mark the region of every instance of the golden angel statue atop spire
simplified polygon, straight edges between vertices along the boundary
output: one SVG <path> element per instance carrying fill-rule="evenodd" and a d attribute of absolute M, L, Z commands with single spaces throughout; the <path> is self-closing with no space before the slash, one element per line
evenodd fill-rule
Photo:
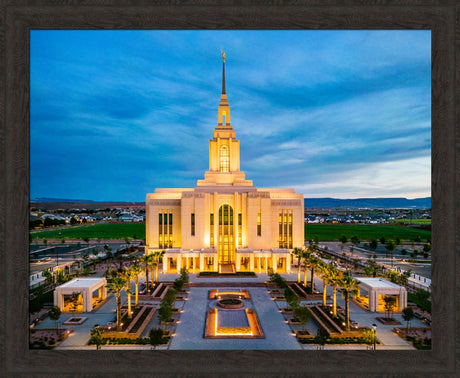
<path fill-rule="evenodd" d="M 223 59 L 223 63 L 225 63 L 225 52 L 221 50 L 222 57 Z"/>

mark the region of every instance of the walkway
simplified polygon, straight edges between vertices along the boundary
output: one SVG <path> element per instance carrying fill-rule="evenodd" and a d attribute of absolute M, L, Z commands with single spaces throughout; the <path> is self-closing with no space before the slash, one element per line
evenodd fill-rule
<path fill-rule="evenodd" d="M 241 349 L 272 350 L 295 349 L 316 350 L 316 345 L 302 345 L 297 342 L 283 316 L 278 310 L 286 306 L 286 302 L 278 302 L 272 301 L 265 287 L 245 287 L 249 283 L 261 283 L 269 279 L 268 274 L 259 274 L 255 277 L 199 277 L 195 274 L 190 274 L 190 281 L 210 285 L 206 287 L 192 287 L 186 301 L 175 303 L 175 307 L 182 308 L 184 312 L 180 315 L 180 322 L 177 324 L 175 334 L 169 346 L 160 346 L 156 349 L 194 349 L 198 350 L 227 349 Z M 265 335 L 265 339 L 203 339 L 207 310 L 215 307 L 215 300 L 208 300 L 208 290 L 214 287 L 212 282 L 225 282 L 233 284 L 242 283 L 241 288 L 249 290 L 252 300 L 245 300 L 246 306 L 256 311 L 262 329 Z M 55 349 L 92 349 L 86 345 L 89 339 L 90 330 L 97 324 L 103 325 L 115 319 L 116 315 L 115 310 L 116 306 L 114 296 L 110 295 L 106 303 L 99 308 L 89 313 L 77 314 L 88 318 L 82 325 L 72 326 L 74 332 Z M 377 337 L 381 342 L 376 349 L 414 349 L 411 345 L 391 331 L 394 326 L 390 325 L 386 326 L 377 321 L 375 317 L 383 315 L 366 311 L 351 301 L 350 306 L 350 318 L 356 321 L 363 326 L 370 326 L 377 323 Z M 362 345 L 327 345 L 324 349 L 367 349 Z M 150 329 L 159 326 L 158 316 L 154 315 L 141 337 L 147 337 Z M 103 349 L 150 349 L 150 346 L 136 346 L 104 346 Z M 36 326 L 37 329 L 44 328 L 55 328 L 55 322 L 47 318 Z M 160 280 L 172 282 L 179 274 L 160 274 Z M 426 325 L 415 318 L 411 323 L 411 327 L 422 327 Z M 288 275 L 282 274 L 287 280 L 295 281 L 297 277 L 296 271 Z M 305 327 L 315 333 L 317 328 L 316 324 L 311 322 Z M 322 283 L 321 279 L 315 279 L 315 288 L 322 291 Z M 337 304 L 344 307 L 344 301 L 339 291 L 337 297 Z M 394 318 L 400 321 L 402 326 L 406 325 L 400 314 L 393 314 Z M 62 314 L 60 320 L 62 322 L 70 318 L 73 314 Z M 126 294 L 122 293 L 122 301 L 126 301 Z M 327 294 L 332 294 L 329 286 Z"/>
<path fill-rule="evenodd" d="M 201 287 L 191 288 L 178 325 L 175 332 L 176 336 L 172 340 L 169 349 L 192 349 L 196 350 L 239 349 L 265 350 L 270 349 L 301 349 L 301 347 L 292 334 L 289 327 L 284 321 L 283 316 L 279 313 L 275 302 L 271 300 L 266 288 L 249 288 L 251 299 L 244 301 L 246 306 L 251 309 L 255 309 L 262 329 L 265 335 L 264 339 L 203 339 L 207 310 L 214 308 L 216 304 L 216 300 L 208 300 L 208 292 L 213 286 L 206 288 Z"/>

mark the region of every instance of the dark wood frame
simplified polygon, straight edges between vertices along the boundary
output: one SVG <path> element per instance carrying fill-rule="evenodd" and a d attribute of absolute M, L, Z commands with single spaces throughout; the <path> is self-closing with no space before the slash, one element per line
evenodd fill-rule
<path fill-rule="evenodd" d="M 0 372 L 0 376 L 77 375 L 172 375 L 223 375 L 254 376 L 316 375 L 353 376 L 364 375 L 443 376 L 458 376 L 460 331 L 456 320 L 459 298 L 457 294 L 459 262 L 455 257 L 459 239 L 458 226 L 460 216 L 456 199 L 460 198 L 459 177 L 456 163 L 460 166 L 459 150 L 460 134 L 454 125 L 460 121 L 460 111 L 455 109 L 458 87 L 459 21 L 460 13 L 455 1 L 426 0 L 394 1 L 319 0 L 277 1 L 251 0 L 242 5 L 240 0 L 221 1 L 197 0 L 183 1 L 186 5 L 174 5 L 180 1 L 118 0 L 0 0 L 0 115 L 0 191 L 1 195 L 0 210 Z M 62 351 L 28 350 L 28 269 L 29 155 L 29 29 L 52 29 L 64 29 L 286 29 L 432 29 L 432 146 L 433 280 L 433 342 L 431 351 L 216 351 Z"/>

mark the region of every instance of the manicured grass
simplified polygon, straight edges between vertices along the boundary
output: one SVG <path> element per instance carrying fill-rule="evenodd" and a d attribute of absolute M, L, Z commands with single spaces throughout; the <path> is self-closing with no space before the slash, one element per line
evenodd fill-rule
<path fill-rule="evenodd" d="M 355 235 L 362 241 L 369 241 L 373 239 L 379 240 L 383 236 L 386 240 L 399 238 L 403 241 L 413 240 L 414 238 L 419 237 L 423 240 L 430 239 L 431 241 L 431 231 L 411 228 L 395 225 L 373 225 L 351 224 L 305 224 L 305 240 L 314 239 L 316 235 L 320 241 L 338 241 L 343 234 L 350 240 L 351 237 Z"/>
<path fill-rule="evenodd" d="M 121 239 L 128 238 L 145 239 L 145 223 L 105 223 L 103 224 L 97 224 L 81 226 L 76 226 L 69 228 L 65 228 L 57 230 L 49 230 L 37 232 L 31 234 L 32 239 L 83 239 L 87 237 L 91 239 Z"/>
<path fill-rule="evenodd" d="M 395 222 L 399 223 L 417 225 L 431 225 L 431 219 L 411 219 L 413 220 L 407 219 L 396 219 Z"/>
<path fill-rule="evenodd" d="M 382 237 L 386 239 L 393 239 L 398 237 L 402 240 L 412 240 L 418 236 L 423 240 L 431 239 L 431 231 L 411 228 L 395 225 L 375 225 L 345 224 L 307 224 L 305 227 L 305 239 L 308 240 L 318 236 L 319 241 L 337 241 L 343 234 L 349 239 L 355 235 L 362 241 L 368 241 Z M 87 237 L 91 239 L 119 239 L 130 238 L 145 239 L 145 223 L 106 223 L 72 227 L 56 230 L 49 230 L 32 233 L 32 239 L 83 239 Z"/>

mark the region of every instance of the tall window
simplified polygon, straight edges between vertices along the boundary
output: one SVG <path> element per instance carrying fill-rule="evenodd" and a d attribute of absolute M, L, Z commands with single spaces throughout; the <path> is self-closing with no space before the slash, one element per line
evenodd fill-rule
<path fill-rule="evenodd" d="M 234 235 L 233 228 L 233 210 L 231 206 L 224 204 L 219 209 L 219 241 L 218 246 L 219 262 L 223 263 L 234 262 L 234 250 L 233 239 Z"/>
<path fill-rule="evenodd" d="M 292 210 L 283 210 L 279 215 L 279 248 L 292 248 Z"/>
<path fill-rule="evenodd" d="M 172 238 L 173 230 L 173 219 L 172 212 L 165 210 L 167 211 L 160 211 L 159 216 L 159 248 L 172 248 L 173 244 Z"/>
<path fill-rule="evenodd" d="M 258 212 L 257 217 L 257 236 L 261 236 L 261 214 L 262 213 Z"/>
<path fill-rule="evenodd" d="M 222 145 L 220 148 L 220 172 L 229 172 L 229 149 L 227 145 Z"/>
<path fill-rule="evenodd" d="M 240 212 L 238 215 L 238 246 L 241 247 L 242 247 L 242 215 Z"/>
<path fill-rule="evenodd" d="M 214 215 L 212 212 L 210 215 L 210 247 L 214 247 Z"/>
<path fill-rule="evenodd" d="M 191 213 L 191 235 L 194 236 L 195 236 L 195 213 Z"/>

